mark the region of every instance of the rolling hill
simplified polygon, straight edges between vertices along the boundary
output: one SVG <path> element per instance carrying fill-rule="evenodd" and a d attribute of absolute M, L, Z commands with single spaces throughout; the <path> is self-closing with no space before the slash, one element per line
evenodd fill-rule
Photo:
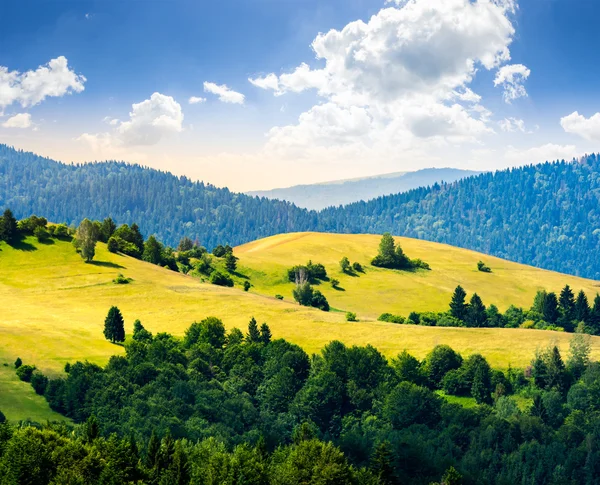
<path fill-rule="evenodd" d="M 399 172 L 355 179 L 343 180 L 315 184 L 303 185 L 260 191 L 253 191 L 247 192 L 248 195 L 288 201 L 293 203 L 297 206 L 312 210 L 321 210 L 327 207 L 344 205 L 359 201 L 365 201 L 382 196 L 404 192 L 420 187 L 425 187 L 445 182 L 450 183 L 466 177 L 479 174 L 480 172 L 450 168 L 429 168 L 411 172 Z"/>
<path fill-rule="evenodd" d="M 240 258 L 239 273 L 248 273 L 254 286 L 247 294 L 238 287 L 225 288 L 203 283 L 194 278 L 124 256 L 109 253 L 104 245 L 98 244 L 95 262 L 86 265 L 69 242 L 60 241 L 42 245 L 31 237 L 15 249 L 0 242 L 0 301 L 5 302 L 0 320 L 0 365 L 0 403 L 0 407 L 10 419 L 53 417 L 47 405 L 26 386 L 14 379 L 12 364 L 17 356 L 52 376 L 60 373 L 66 363 L 78 360 L 105 363 L 111 355 L 123 352 L 122 347 L 109 344 L 102 336 L 104 318 L 110 305 L 117 305 L 124 313 L 127 334 L 131 333 L 133 321 L 138 317 L 150 331 L 181 335 L 191 323 L 212 315 L 220 317 L 228 328 L 245 328 L 251 316 L 268 323 L 275 337 L 297 343 L 309 352 L 315 352 L 334 339 L 357 345 L 372 344 L 390 358 L 405 349 L 421 358 L 437 344 L 446 343 L 466 355 L 480 351 L 495 366 L 526 365 L 537 348 L 556 341 L 566 352 L 571 335 L 564 333 L 516 329 L 498 329 L 442 328 L 392 324 L 374 321 L 380 309 L 401 312 L 405 309 L 443 309 L 447 303 L 449 292 L 458 281 L 469 290 L 476 284 L 486 303 L 496 303 L 503 308 L 513 297 L 515 303 L 528 305 L 536 288 L 545 287 L 554 290 L 567 283 L 594 293 L 597 283 L 485 257 L 494 274 L 478 274 L 473 267 L 481 256 L 472 252 L 417 240 L 400 239 L 410 257 L 423 256 L 432 266 L 432 272 L 404 275 L 368 267 L 360 277 L 339 277 L 346 291 L 337 293 L 324 285 L 322 289 L 336 309 L 358 311 L 361 322 L 348 323 L 340 311 L 325 312 L 298 306 L 288 298 L 291 286 L 280 281 L 285 268 L 310 258 L 325 264 L 329 272 L 334 276 L 341 254 L 365 264 L 377 245 L 379 237 L 312 234 L 292 234 L 265 239 L 236 248 L 235 252 Z M 120 273 L 134 280 L 128 285 L 116 285 L 111 282 Z M 592 337 L 593 354 L 600 357 L 600 337 Z M 272 297 L 278 292 L 286 296 L 283 302 Z"/>

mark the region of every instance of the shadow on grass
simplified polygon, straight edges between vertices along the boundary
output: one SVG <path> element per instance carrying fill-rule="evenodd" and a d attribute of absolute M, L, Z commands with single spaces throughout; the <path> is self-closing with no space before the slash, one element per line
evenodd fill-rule
<path fill-rule="evenodd" d="M 339 286 L 335 286 L 331 288 L 337 291 L 344 292 L 346 291 L 345 288 Z"/>
<path fill-rule="evenodd" d="M 17 250 L 30 252 L 32 251 L 36 251 L 37 249 L 35 246 L 25 241 L 24 238 L 22 238 L 15 241 L 11 244 L 10 244 L 12 248 Z"/>
<path fill-rule="evenodd" d="M 48 245 L 54 245 L 55 243 L 54 239 L 48 238 L 49 239 L 45 239 L 37 242 L 41 243 L 39 244 Z"/>
<path fill-rule="evenodd" d="M 117 269 L 124 269 L 125 267 L 116 263 L 101 261 L 92 261 L 88 263 L 88 264 L 101 267 L 105 267 Z"/>
<path fill-rule="evenodd" d="M 360 276 L 356 271 L 352 270 L 351 271 L 347 271 L 343 273 L 346 275 L 352 277 L 358 277 Z"/>
<path fill-rule="evenodd" d="M 243 274 L 236 271 L 232 271 L 234 272 L 229 273 L 237 277 L 243 279 L 247 280 L 251 279 L 247 276 Z"/>

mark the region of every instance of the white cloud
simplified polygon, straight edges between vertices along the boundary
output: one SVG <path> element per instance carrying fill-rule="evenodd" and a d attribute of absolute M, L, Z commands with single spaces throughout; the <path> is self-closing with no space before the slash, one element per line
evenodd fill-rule
<path fill-rule="evenodd" d="M 510 103 L 516 99 L 527 96 L 527 92 L 524 86 L 525 81 L 527 80 L 531 72 L 529 68 L 522 64 L 514 64 L 501 67 L 497 73 L 494 82 L 494 86 L 502 86 L 504 90 L 503 96 L 506 103 Z"/>
<path fill-rule="evenodd" d="M 191 104 L 197 104 L 206 102 L 206 98 L 193 96 L 189 98 L 188 103 Z"/>
<path fill-rule="evenodd" d="M 600 141 L 600 113 L 595 114 L 589 118 L 585 118 L 576 111 L 560 119 L 560 123 L 565 132 L 579 135 L 583 138 L 590 141 Z"/>
<path fill-rule="evenodd" d="M 4 122 L 2 126 L 6 128 L 19 128 L 23 129 L 31 127 L 32 125 L 31 115 L 28 113 L 20 113 L 11 117 Z"/>
<path fill-rule="evenodd" d="M 218 85 L 214 83 L 210 82 L 204 82 L 204 91 L 218 96 L 220 101 L 225 103 L 240 104 L 244 104 L 245 99 L 244 95 L 238 92 L 234 91 L 225 85 Z"/>
<path fill-rule="evenodd" d="M 525 122 L 521 119 L 516 118 L 512 117 L 511 117 L 498 121 L 498 125 L 503 132 L 519 132 L 526 133 Z"/>
<path fill-rule="evenodd" d="M 527 149 L 517 149 L 511 146 L 508 147 L 505 153 L 505 159 L 508 164 L 514 166 L 533 163 L 541 163 L 547 161 L 564 160 L 570 160 L 579 156 L 580 154 L 574 145 L 560 145 L 549 143 L 544 145 Z"/>
<path fill-rule="evenodd" d="M 383 157 L 398 156 L 400 150 L 423 150 L 431 146 L 479 141 L 480 136 L 494 132 L 489 125 L 491 114 L 481 103 L 481 97 L 470 89 L 469 85 L 479 69 L 493 70 L 510 60 L 509 47 L 515 32 L 509 16 L 515 7 L 512 1 L 466 0 L 404 0 L 397 2 L 400 8 L 384 8 L 365 22 L 361 20 L 350 23 L 340 30 L 333 29 L 316 37 L 311 44 L 317 59 L 325 65 L 314 69 L 304 62 L 289 73 L 278 75 L 272 73 L 248 80 L 255 86 L 273 91 L 276 95 L 313 89 L 323 101 L 301 115 L 296 124 L 272 129 L 268 134 L 267 149 L 276 147 L 279 153 L 287 144 L 291 156 L 296 158 L 304 145 L 306 154 L 315 153 L 315 145 L 331 150 L 335 146 L 346 153 L 349 147 L 356 149 L 357 157 L 369 152 Z"/>
<path fill-rule="evenodd" d="M 124 147 L 153 145 L 159 142 L 162 138 L 182 131 L 182 125 L 184 117 L 180 104 L 171 97 L 155 92 L 149 99 L 133 105 L 127 121 L 112 120 L 108 123 L 116 127 L 114 133 L 102 133 L 94 134 L 84 133 L 77 139 L 89 144 L 96 151 L 106 150 L 112 146 L 120 146 Z"/>
<path fill-rule="evenodd" d="M 86 77 L 77 74 L 69 68 L 67 59 L 63 56 L 60 57 L 50 60 L 48 64 L 38 67 L 35 71 L 31 70 L 24 73 L 16 71 L 9 71 L 7 67 L 0 66 L 0 110 L 16 102 L 25 108 L 38 104 L 48 97 L 60 97 L 67 94 L 83 92 Z"/>

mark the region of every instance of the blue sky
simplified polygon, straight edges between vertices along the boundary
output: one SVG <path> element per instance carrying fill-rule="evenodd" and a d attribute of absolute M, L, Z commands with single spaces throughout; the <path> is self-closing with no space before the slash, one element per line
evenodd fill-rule
<path fill-rule="evenodd" d="M 68 162 L 109 159 L 137 162 L 239 190 L 259 189 L 438 166 L 490 169 L 573 156 L 597 150 L 600 134 L 600 103 L 598 92 L 600 38 L 596 33 L 600 4 L 591 0 L 426 0 L 371 1 L 367 0 L 259 0 L 210 2 L 175 0 L 153 1 L 4 1 L 0 5 L 0 113 L 0 141 Z"/>

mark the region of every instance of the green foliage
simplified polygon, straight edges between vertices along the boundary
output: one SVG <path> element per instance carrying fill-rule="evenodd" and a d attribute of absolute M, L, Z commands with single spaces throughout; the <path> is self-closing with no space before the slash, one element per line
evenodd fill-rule
<path fill-rule="evenodd" d="M 237 269 L 237 265 L 238 257 L 234 256 L 232 252 L 227 252 L 224 257 L 225 261 L 225 267 L 228 272 L 233 273 Z"/>
<path fill-rule="evenodd" d="M 0 219 L 0 241 L 5 241 L 10 244 L 13 244 L 16 240 L 18 236 L 17 222 L 11 210 L 7 208 Z"/>
<path fill-rule="evenodd" d="M 161 243 L 158 242 L 154 235 L 151 235 L 144 244 L 144 247 L 142 255 L 143 260 L 152 264 L 159 265 L 162 263 L 162 255 L 164 248 Z"/>
<path fill-rule="evenodd" d="M 123 342 L 125 339 L 124 320 L 122 315 L 120 311 L 116 306 L 112 306 L 109 311 L 105 320 L 104 330 L 104 334 L 105 338 L 113 343 L 119 342 Z"/>
<path fill-rule="evenodd" d="M 275 298 L 279 300 L 283 300 L 285 298 L 282 295 L 278 294 L 277 295 L 276 293 Z"/>
<path fill-rule="evenodd" d="M 355 261 L 355 262 L 352 263 L 352 269 L 356 272 L 357 272 L 361 273 L 365 271 L 360 263 Z"/>
<path fill-rule="evenodd" d="M 486 265 L 481 261 L 480 260 L 477 264 L 477 267 L 478 271 L 487 273 L 491 273 L 492 272 L 491 268 Z"/>
<path fill-rule="evenodd" d="M 339 288 L 339 285 L 340 283 L 338 279 L 332 278 L 330 281 L 332 288 L 337 289 Z"/>
<path fill-rule="evenodd" d="M 464 289 L 459 285 L 458 285 L 455 290 L 451 299 L 450 306 L 450 314 L 456 319 L 464 321 L 467 317 L 467 311 L 468 307 L 465 300 L 466 298 L 466 293 Z"/>
<path fill-rule="evenodd" d="M 34 230 L 33 233 L 36 238 L 39 242 L 46 242 L 50 240 L 51 236 L 47 229 L 41 226 L 37 226 Z"/>
<path fill-rule="evenodd" d="M 131 278 L 126 277 L 122 274 L 119 273 L 115 279 L 113 279 L 113 283 L 116 284 L 128 284 L 134 280 Z"/>
<path fill-rule="evenodd" d="M 21 365 L 16 369 L 16 373 L 18 377 L 21 381 L 28 382 L 30 382 L 33 374 L 35 370 L 35 366 L 29 365 Z"/>
<path fill-rule="evenodd" d="M 391 313 L 383 313 L 378 317 L 378 321 L 382 321 L 392 323 L 402 324 L 406 322 L 406 320 L 403 316 L 390 314 Z"/>
<path fill-rule="evenodd" d="M 247 280 L 245 280 L 243 284 L 243 287 L 244 291 L 248 292 L 251 286 L 251 283 Z"/>
<path fill-rule="evenodd" d="M 312 306 L 319 309 L 323 311 L 329 311 L 330 307 L 328 302 L 324 295 L 318 290 L 315 289 L 312 296 L 311 305 Z"/>
<path fill-rule="evenodd" d="M 312 287 L 308 281 L 297 285 L 293 292 L 293 296 L 296 301 L 301 305 L 306 306 L 312 306 L 313 297 L 314 291 Z"/>
<path fill-rule="evenodd" d="M 419 259 L 415 260 L 410 260 L 404 253 L 400 245 L 396 245 L 394 240 L 391 234 L 386 232 L 382 237 L 379 248 L 379 254 L 372 260 L 371 264 L 374 266 L 391 269 L 406 270 L 419 268 L 426 269 L 430 269 L 428 264 Z"/>
<path fill-rule="evenodd" d="M 307 265 L 297 265 L 287 270 L 288 281 L 297 283 L 302 282 L 306 280 L 310 283 L 314 284 L 321 280 L 327 280 L 327 275 L 325 267 L 320 263 L 312 263 L 312 261 L 308 261 Z"/>
<path fill-rule="evenodd" d="M 22 359 L 19 357 L 16 358 L 14 365 L 15 369 L 17 369 L 22 366 Z"/>
<path fill-rule="evenodd" d="M 351 265 L 349 260 L 345 255 L 340 261 L 340 267 L 343 273 L 349 273 L 351 270 Z"/>
<path fill-rule="evenodd" d="M 86 262 L 91 262 L 95 255 L 95 247 L 99 236 L 97 227 L 87 218 L 82 221 L 77 229 L 76 235 L 74 241 L 75 247 L 79 250 L 82 257 Z"/>
<path fill-rule="evenodd" d="M 234 283 L 232 278 L 228 275 L 223 273 L 218 270 L 213 270 L 210 276 L 209 280 L 211 284 L 228 287 L 233 287 Z"/>
<path fill-rule="evenodd" d="M 459 369 L 462 363 L 462 357 L 447 345 L 437 345 L 427 356 L 425 360 L 424 371 L 431 385 L 436 388 L 441 388 L 444 376 L 451 370 Z"/>
<path fill-rule="evenodd" d="M 346 312 L 346 321 L 351 322 L 355 322 L 359 321 L 357 319 L 356 313 L 350 312 Z"/>

